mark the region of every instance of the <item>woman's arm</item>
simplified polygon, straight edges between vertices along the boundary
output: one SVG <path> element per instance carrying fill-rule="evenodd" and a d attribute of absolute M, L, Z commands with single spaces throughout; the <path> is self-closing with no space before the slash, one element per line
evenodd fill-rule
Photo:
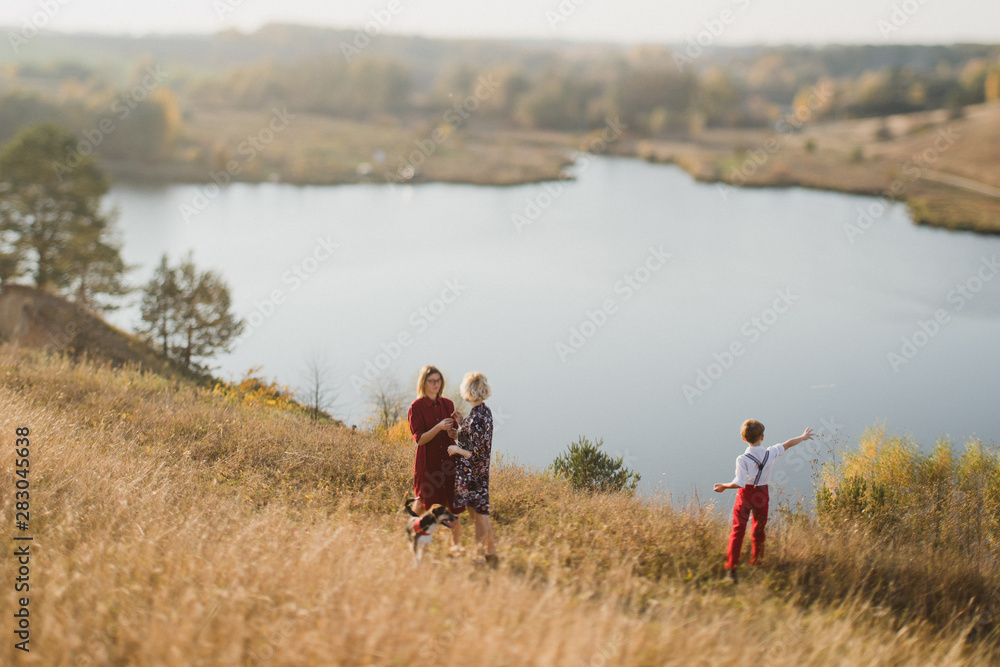
<path fill-rule="evenodd" d="M 467 459 L 471 458 L 472 453 L 467 450 L 456 445 L 450 445 L 447 451 L 450 456 L 457 455 L 462 456 Z"/>
<path fill-rule="evenodd" d="M 456 440 L 462 444 L 465 451 L 470 453 L 466 458 L 470 458 L 478 453 L 482 448 L 482 439 L 484 434 L 485 422 L 481 413 L 477 411 L 472 411 L 469 415 L 461 424 L 458 428 L 458 434 Z"/>
<path fill-rule="evenodd" d="M 417 440 L 417 446 L 424 445 L 431 441 L 440 431 L 450 429 L 454 420 L 447 418 L 437 424 L 431 429 L 423 433 Z"/>
<path fill-rule="evenodd" d="M 426 420 L 420 409 L 414 409 L 416 401 L 409 406 L 407 418 L 410 430 L 414 440 L 418 446 L 424 445 L 431 440 L 442 430 L 450 428 L 453 423 L 451 419 L 446 419 L 433 426 L 430 430 L 422 431 L 426 426 Z"/>

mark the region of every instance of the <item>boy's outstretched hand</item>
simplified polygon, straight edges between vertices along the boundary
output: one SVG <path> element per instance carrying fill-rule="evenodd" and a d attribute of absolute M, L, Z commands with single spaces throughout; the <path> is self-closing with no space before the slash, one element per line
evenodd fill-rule
<path fill-rule="evenodd" d="M 808 428 L 804 431 L 803 435 L 789 440 L 782 444 L 785 450 L 787 450 L 796 445 L 802 442 L 807 440 L 811 440 L 814 436 L 812 428 Z"/>
<path fill-rule="evenodd" d="M 720 493 L 724 491 L 726 487 L 723 483 L 715 483 L 713 488 L 715 492 L 720 492 Z"/>

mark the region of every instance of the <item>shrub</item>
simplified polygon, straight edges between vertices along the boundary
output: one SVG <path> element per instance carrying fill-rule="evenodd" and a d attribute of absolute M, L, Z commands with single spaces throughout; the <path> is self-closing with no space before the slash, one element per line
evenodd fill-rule
<path fill-rule="evenodd" d="M 965 452 L 957 457 L 948 440 L 942 440 L 926 455 L 911 438 L 887 435 L 883 426 L 863 433 L 856 450 L 845 453 L 837 467 L 829 465 L 824 469 L 816 494 L 816 508 L 820 520 L 829 526 L 847 524 L 866 529 L 871 535 L 879 538 L 943 548 L 966 555 L 993 553 L 1000 541 L 1000 450 L 975 440 L 967 443 Z"/>
<path fill-rule="evenodd" d="M 259 365 L 250 369 L 240 382 L 217 382 L 213 389 L 213 393 L 239 403 L 258 405 L 264 407 L 272 407 L 281 410 L 289 410 L 306 412 L 306 408 L 294 400 L 294 393 L 289 390 L 287 386 L 279 386 L 276 381 L 269 382 L 265 377 L 256 374 L 262 369 Z"/>
<path fill-rule="evenodd" d="M 553 460 L 552 469 L 556 474 L 567 478 L 575 489 L 596 492 L 622 492 L 634 494 L 641 475 L 623 466 L 623 457 L 614 458 L 600 450 L 603 444 L 603 438 L 593 443 L 581 435 L 577 442 L 570 444 L 568 450 Z"/>

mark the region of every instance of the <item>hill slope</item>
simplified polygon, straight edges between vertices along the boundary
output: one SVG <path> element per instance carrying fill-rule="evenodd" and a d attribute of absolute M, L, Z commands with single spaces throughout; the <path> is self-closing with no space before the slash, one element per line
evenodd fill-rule
<path fill-rule="evenodd" d="M 254 406 L 184 383 L 176 385 L 158 376 L 32 353 L 0 345 L 0 431 L 10 443 L 16 427 L 30 427 L 31 650 L 23 655 L 6 641 L 0 649 L 3 664 L 155 664 L 178 665 L 432 664 L 474 661 L 486 665 L 618 664 L 653 665 L 753 660 L 766 664 L 983 664 L 1000 657 L 989 593 L 1000 581 L 995 561 L 904 542 L 890 547 L 854 529 L 822 529 L 806 517 L 775 511 L 767 562 L 734 589 L 722 584 L 719 571 L 727 523 L 704 507 L 676 508 L 663 499 L 579 495 L 562 482 L 500 458 L 493 468 L 494 517 L 502 563 L 497 571 L 476 570 L 466 558 L 448 560 L 440 538 L 418 574 L 404 544 L 399 502 L 409 485 L 413 445 L 316 423 L 295 412 Z M 14 545 L 14 498 L 5 493 L 0 537 Z M 11 620 L 19 597 L 9 585 L 0 599 L 0 615 Z M 3 581 L 14 581 L 18 564 L 11 556 L 0 561 Z M 13 453 L 3 462 L 5 479 L 13 480 Z"/>
<path fill-rule="evenodd" d="M 34 287 L 6 282 L 0 290 L 0 341 L 29 348 L 67 354 L 75 358 L 87 357 L 117 366 L 131 364 L 170 378 L 207 381 L 211 380 L 188 371 L 158 353 L 142 340 L 110 325 L 96 314 L 61 297 Z"/>

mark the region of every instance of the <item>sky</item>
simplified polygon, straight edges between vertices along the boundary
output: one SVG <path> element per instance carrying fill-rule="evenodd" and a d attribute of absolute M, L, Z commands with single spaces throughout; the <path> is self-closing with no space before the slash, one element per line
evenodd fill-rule
<path fill-rule="evenodd" d="M 631 43 L 682 43 L 696 39 L 704 45 L 871 43 L 1000 43 L 1000 0 L 488 0 L 359 0 L 318 2 L 314 0 L 36 0 L 4 0 L 0 5 L 0 26 L 22 30 L 29 26 L 63 32 L 94 32 L 135 35 L 151 33 L 210 33 L 233 28 L 250 32 L 267 23 L 276 22 L 354 29 L 382 17 L 381 32 L 434 37 L 484 37 L 550 39 Z"/>

